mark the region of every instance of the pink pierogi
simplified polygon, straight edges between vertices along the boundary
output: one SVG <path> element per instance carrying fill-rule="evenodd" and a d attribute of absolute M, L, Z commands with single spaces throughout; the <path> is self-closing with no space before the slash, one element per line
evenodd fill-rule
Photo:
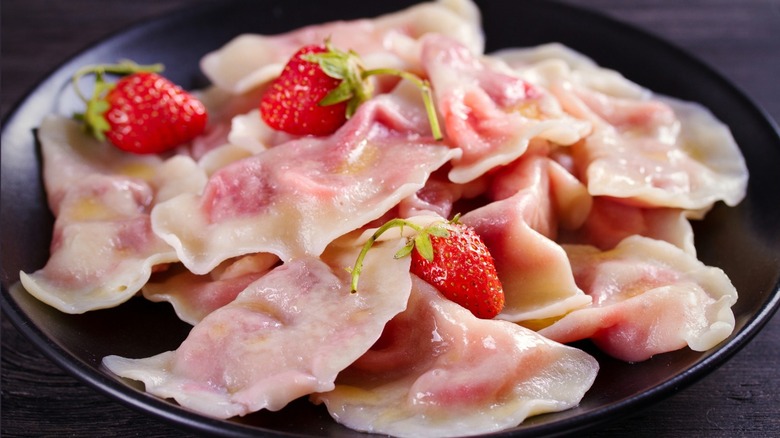
<path fill-rule="evenodd" d="M 293 400 L 311 393 L 332 390 L 338 373 L 367 351 L 380 336 L 386 322 L 405 308 L 411 287 L 409 259 L 393 260 L 392 255 L 398 248 L 399 240 L 380 246 L 366 258 L 359 294 L 350 293 L 349 275 L 343 268 L 358 255 L 354 250 L 335 250 L 326 257 L 331 265 L 319 258 L 305 257 L 280 265 L 247 286 L 233 301 L 209 314 L 197 324 L 178 349 L 143 359 L 132 359 L 109 355 L 102 362 L 116 375 L 144 382 L 147 391 L 160 397 L 175 399 L 179 404 L 209 416 L 220 418 L 240 416 L 263 409 L 279 410 Z"/>
<path fill-rule="evenodd" d="M 727 338 L 733 330 L 735 322 L 731 307 L 736 302 L 737 292 L 729 279 L 722 270 L 704 265 L 692 255 L 669 243 L 640 236 L 632 236 L 625 239 L 613 249 L 605 252 L 590 246 L 564 246 L 569 255 L 577 282 L 593 300 L 592 305 L 573 311 L 539 332 L 545 336 L 563 343 L 590 338 L 605 352 L 619 359 L 632 362 L 643 361 L 657 354 L 676 350 L 687 346 L 696 351 L 706 351 Z"/>
<path fill-rule="evenodd" d="M 553 342 L 532 331 L 507 321 L 478 319 L 462 307 L 444 298 L 428 283 L 414 276 L 409 308 L 388 323 L 378 343 L 339 376 L 333 391 L 313 395 L 314 402 L 323 402 L 337 421 L 357 430 L 396 436 L 463 436 L 493 432 L 517 425 L 529 416 L 564 410 L 576 405 L 595 379 L 598 367 L 596 360 L 582 351 Z"/>

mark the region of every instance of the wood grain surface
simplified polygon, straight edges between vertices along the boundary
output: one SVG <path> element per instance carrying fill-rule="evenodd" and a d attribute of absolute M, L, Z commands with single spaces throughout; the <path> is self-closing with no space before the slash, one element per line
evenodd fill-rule
<path fill-rule="evenodd" d="M 568 3 L 589 7 L 649 31 L 680 46 L 707 63 L 733 81 L 776 120 L 780 120 L 780 0 L 774 0 L 640 0 L 567 0 Z M 693 436 L 722 437 L 745 436 L 780 436 L 780 379 L 777 368 L 780 363 L 780 317 L 775 317 L 748 345 L 723 366 L 702 380 L 655 405 L 628 418 L 621 418 L 587 435 L 592 437 L 632 436 Z M 3 317 L 2 326 L 2 374 L 1 435 L 5 437 L 62 436 L 86 437 L 109 436 L 180 437 L 190 435 L 167 424 L 126 408 L 74 379 L 48 360 Z M 0 111 L 4 118 L 33 86 L 66 59 L 91 44 L 134 23 L 193 5 L 194 0 L 135 0 L 131 1 L 85 0 L 54 1 L 42 0 L 3 0 L 0 11 L 2 36 L 2 98 Z"/>

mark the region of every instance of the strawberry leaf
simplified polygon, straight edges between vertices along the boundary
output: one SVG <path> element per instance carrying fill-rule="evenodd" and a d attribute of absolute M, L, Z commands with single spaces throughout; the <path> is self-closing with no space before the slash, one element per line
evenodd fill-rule
<path fill-rule="evenodd" d="M 336 79 L 346 79 L 349 74 L 349 69 L 346 60 L 340 56 L 334 56 L 330 57 L 326 56 L 322 56 L 319 60 L 319 64 L 324 73 Z"/>
<path fill-rule="evenodd" d="M 89 132 L 95 136 L 98 140 L 103 141 L 105 140 L 105 132 L 110 131 L 110 126 L 103 114 L 110 108 L 108 102 L 101 100 L 93 101 L 88 102 L 86 111 L 83 115 L 83 119 Z"/>
<path fill-rule="evenodd" d="M 448 237 L 450 233 L 447 229 L 440 225 L 436 225 L 428 228 L 428 234 L 432 235 L 433 236 L 443 238 Z"/>
<path fill-rule="evenodd" d="M 359 98 L 353 98 L 347 103 L 346 114 L 347 119 L 351 118 L 354 114 L 359 106 L 362 102 Z"/>
<path fill-rule="evenodd" d="M 354 96 L 353 88 L 350 83 L 346 81 L 342 81 L 339 86 L 328 93 L 318 104 L 321 106 L 326 106 L 333 105 L 350 99 Z"/>
<path fill-rule="evenodd" d="M 432 261 L 434 256 L 433 252 L 433 246 L 431 241 L 430 236 L 426 231 L 415 236 L 414 241 L 414 245 L 419 253 L 425 260 Z"/>
<path fill-rule="evenodd" d="M 365 70 L 357 53 L 353 51 L 345 52 L 334 48 L 327 39 L 325 45 L 327 51 L 319 53 L 311 53 L 301 56 L 305 60 L 317 64 L 326 75 L 335 79 L 339 79 L 343 81 L 319 102 L 319 106 L 328 106 L 348 101 L 345 115 L 348 120 L 361 104 L 371 98 L 373 91 L 373 86 L 371 82 L 366 80 L 363 74 Z"/>
<path fill-rule="evenodd" d="M 395 259 L 399 259 L 408 256 L 412 251 L 415 245 L 413 240 L 410 240 L 407 244 L 398 251 L 396 253 L 394 256 Z"/>

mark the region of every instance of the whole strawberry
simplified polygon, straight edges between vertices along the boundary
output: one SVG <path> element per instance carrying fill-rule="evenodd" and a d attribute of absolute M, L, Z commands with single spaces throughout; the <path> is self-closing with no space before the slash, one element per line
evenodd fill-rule
<path fill-rule="evenodd" d="M 160 153 L 190 141 L 204 132 L 207 121 L 206 108 L 199 100 L 156 72 L 162 69 L 160 65 L 142 66 L 129 62 L 113 65 L 93 66 L 80 70 L 74 78 L 74 85 L 84 74 L 93 73 L 96 77 L 93 93 L 90 99 L 83 98 L 87 105 L 86 111 L 76 116 L 85 122 L 88 131 L 101 140 L 107 139 L 119 149 L 138 154 Z M 106 82 L 105 74 L 124 75 L 115 83 Z"/>
<path fill-rule="evenodd" d="M 447 298 L 470 310 L 476 317 L 487 319 L 493 318 L 499 314 L 503 308 L 505 299 L 502 285 L 498 277 L 493 258 L 479 235 L 470 227 L 458 222 L 457 217 L 448 222 L 435 223 L 425 228 L 403 219 L 393 219 L 387 222 L 378 229 L 364 246 L 352 271 L 352 290 L 357 292 L 357 284 L 364 256 L 379 236 L 389 229 L 395 227 L 409 227 L 415 230 L 416 234 L 403 249 L 396 254 L 396 259 L 411 254 L 411 272 L 433 285 Z"/>
<path fill-rule="evenodd" d="M 260 102 L 260 113 L 267 125 L 274 129 L 297 135 L 308 135 L 323 136 L 334 132 L 347 120 L 347 101 L 343 100 L 327 105 L 320 105 L 320 102 L 341 84 L 343 80 L 327 75 L 317 62 L 306 60 L 305 55 L 328 52 L 325 46 L 307 46 L 302 48 L 292 56 L 277 79 L 271 83 Z"/>
<path fill-rule="evenodd" d="M 359 56 L 353 51 L 346 52 L 336 49 L 327 41 L 322 45 L 311 45 L 300 48 L 288 61 L 279 77 L 271 82 L 260 101 L 259 107 L 261 118 L 271 128 L 296 135 L 307 135 L 322 136 L 332 134 L 350 118 L 361 104 L 372 97 L 373 87 L 368 77 L 379 74 L 394 75 L 412 81 L 420 88 L 434 138 L 441 140 L 442 136 L 432 99 L 429 83 L 413 74 L 391 68 L 366 70 Z"/>
<path fill-rule="evenodd" d="M 418 244 L 412 253 L 411 272 L 435 286 L 444 296 L 468 309 L 477 317 L 488 319 L 495 317 L 504 307 L 504 295 L 502 286 L 497 274 L 493 259 L 484 243 L 472 228 L 460 223 L 447 223 L 441 227 L 449 233 L 445 236 L 431 235 L 432 253 L 423 255 Z"/>

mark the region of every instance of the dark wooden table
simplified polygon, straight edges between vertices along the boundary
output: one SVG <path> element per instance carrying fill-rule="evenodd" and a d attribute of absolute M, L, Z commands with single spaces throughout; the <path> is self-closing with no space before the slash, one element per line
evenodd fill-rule
<path fill-rule="evenodd" d="M 591 7 L 647 30 L 675 43 L 711 65 L 737 84 L 776 120 L 780 120 L 780 0 L 640 0 L 569 0 L 565 2 Z M 776 370 L 780 360 L 780 317 L 775 317 L 753 341 L 726 364 L 699 382 L 656 405 L 629 418 L 618 420 L 589 436 L 780 436 L 780 376 Z M 0 434 L 4 436 L 135 436 L 154 437 L 187 436 L 170 425 L 128 409 L 87 387 L 58 368 L 31 345 L 4 319 L 2 323 L 2 427 Z M 6 116 L 30 88 L 64 60 L 90 44 L 133 23 L 193 4 L 195 0 L 78 0 L 60 1 L 38 0 L 2 0 L 2 117 Z"/>

